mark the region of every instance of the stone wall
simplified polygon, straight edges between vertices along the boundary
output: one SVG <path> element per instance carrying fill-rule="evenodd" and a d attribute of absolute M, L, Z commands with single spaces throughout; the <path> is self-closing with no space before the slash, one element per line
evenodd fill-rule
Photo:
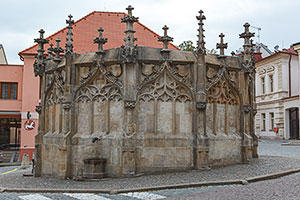
<path fill-rule="evenodd" d="M 105 174 L 112 177 L 117 176 L 129 176 L 147 173 L 156 173 L 192 169 L 197 169 L 214 165 L 220 165 L 246 162 L 253 157 L 257 157 L 257 139 L 254 133 L 255 102 L 253 97 L 255 76 L 253 57 L 251 50 L 249 24 L 245 24 L 245 33 L 241 34 L 245 41 L 245 53 L 241 56 L 225 56 L 223 51 L 218 55 L 206 55 L 203 40 L 203 22 L 199 23 L 201 31 L 197 51 L 193 52 L 166 49 L 171 38 L 166 33 L 167 27 L 164 27 L 165 35 L 159 39 L 165 43 L 163 49 L 155 48 L 134 46 L 132 23 L 137 19 L 132 16 L 130 12 L 124 19 L 127 23 L 125 45 L 115 49 L 103 50 L 100 43 L 98 52 L 82 54 L 73 53 L 71 41 L 71 24 L 68 29 L 68 43 L 64 58 L 55 59 L 51 58 L 46 59 L 40 54 L 35 65 L 35 71 L 44 69 L 41 76 L 42 97 L 39 133 L 36 138 L 37 160 L 35 176 L 53 176 L 63 178 L 83 177 L 86 169 L 84 159 L 105 160 Z M 200 11 L 199 21 L 204 19 Z M 98 41 L 107 42 L 102 37 Z M 218 46 L 223 48 L 225 44 Z"/>

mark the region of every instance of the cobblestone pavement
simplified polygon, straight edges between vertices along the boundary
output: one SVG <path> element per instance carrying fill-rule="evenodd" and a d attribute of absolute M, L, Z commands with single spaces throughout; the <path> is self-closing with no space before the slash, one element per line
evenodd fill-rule
<path fill-rule="evenodd" d="M 59 189 L 63 188 L 84 189 L 123 189 L 144 187 L 175 184 L 195 182 L 210 181 L 227 180 L 240 179 L 283 171 L 300 167 L 300 159 L 296 159 L 283 157 L 266 156 L 262 156 L 258 159 L 254 159 L 250 164 L 241 164 L 215 168 L 208 171 L 193 171 L 183 172 L 141 176 L 132 178 L 109 178 L 98 181 L 84 181 L 62 180 L 51 178 L 45 178 L 23 177 L 23 173 L 31 170 L 20 170 L 0 176 L 1 180 L 0 183 L 0 187 L 29 188 L 55 188 Z M 11 169 L 10 167 L 7 171 Z"/>
<path fill-rule="evenodd" d="M 258 153 L 260 155 L 264 155 L 279 156 L 296 158 L 300 158 L 300 146 L 283 146 L 280 144 L 289 142 L 289 140 L 271 140 L 265 139 L 263 140 L 259 140 Z"/>
<path fill-rule="evenodd" d="M 215 168 L 205 171 L 193 171 L 153 175 L 148 175 L 131 178 L 110 178 L 95 182 L 91 181 L 57 180 L 59 179 L 43 178 L 23 177 L 22 174 L 31 170 L 19 170 L 6 174 L 0 176 L 0 187 L 29 188 L 54 188 L 61 189 L 65 188 L 82 189 L 124 189 L 144 187 L 185 183 L 196 182 L 226 180 L 239 179 L 278 172 L 296 168 L 300 168 L 300 147 L 281 146 L 282 140 L 260 140 L 259 145 L 259 155 L 261 155 L 259 159 L 255 159 L 249 164 L 241 164 Z M 300 199 L 300 193 L 298 196 L 300 177 L 300 173 L 277 179 L 244 185 L 192 188 L 155 191 L 131 193 L 114 195 L 102 194 L 98 194 L 92 198 L 91 194 L 85 194 L 74 196 L 63 194 L 42 194 L 0 193 L 0 199 L 33 199 L 45 200 L 54 199 L 93 199 L 97 200 L 118 199 L 154 199 L 249 199 Z M 16 167 L 2 167 L 0 173 L 14 169 Z"/>
<path fill-rule="evenodd" d="M 188 191 L 183 192 L 181 196 L 174 197 L 167 199 L 174 200 L 231 200 L 235 199 L 240 200 L 299 200 L 300 196 L 299 192 L 300 188 L 299 181 L 300 183 L 300 173 L 295 174 L 276 179 L 254 183 L 248 185 L 238 186 L 232 186 L 221 188 L 214 188 L 210 190 L 202 191 L 200 190 L 188 193 Z"/>

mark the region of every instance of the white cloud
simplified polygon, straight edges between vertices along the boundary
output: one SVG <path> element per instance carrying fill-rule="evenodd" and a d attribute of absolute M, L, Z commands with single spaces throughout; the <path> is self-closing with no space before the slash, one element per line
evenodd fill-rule
<path fill-rule="evenodd" d="M 239 48 L 242 44 L 242 40 L 238 36 L 243 30 L 243 23 L 248 22 L 252 25 L 257 26 L 262 28 L 261 35 L 261 41 L 271 47 L 277 44 L 281 46 L 283 40 L 286 47 L 300 40 L 298 35 L 299 29 L 297 16 L 300 1 L 294 0 L 285 1 L 279 0 L 245 0 L 241 1 L 231 0 L 137 0 L 67 0 L 63 1 L 53 0 L 29 0 L 25 1 L 12 0 L 8 1 L 0 1 L 1 10 L 0 15 L 1 21 L 0 43 L 4 45 L 7 57 L 10 63 L 18 62 L 18 52 L 32 45 L 33 39 L 37 37 L 37 32 L 41 27 L 46 31 L 46 35 L 52 34 L 65 26 L 65 20 L 68 14 L 73 14 L 75 21 L 93 11 L 103 11 L 126 12 L 125 8 L 129 5 L 135 7 L 133 14 L 140 18 L 140 22 L 147 26 L 158 34 L 162 34 L 162 28 L 165 24 L 169 26 L 169 35 L 174 38 L 174 44 L 178 44 L 185 40 L 189 40 L 196 41 L 197 29 L 197 21 L 195 17 L 200 9 L 204 11 L 207 18 L 205 22 L 205 30 L 207 48 L 215 48 L 216 43 L 219 41 L 218 35 L 222 32 L 226 35 L 225 39 L 229 44 L 228 53 Z"/>

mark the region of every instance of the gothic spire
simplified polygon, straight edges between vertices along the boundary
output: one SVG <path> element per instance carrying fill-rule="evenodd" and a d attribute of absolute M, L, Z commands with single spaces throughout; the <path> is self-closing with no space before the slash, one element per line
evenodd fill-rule
<path fill-rule="evenodd" d="M 44 39 L 44 35 L 45 31 L 42 29 L 38 32 L 40 33 L 40 37 L 36 39 L 34 39 L 34 42 L 38 43 L 39 46 L 37 51 L 38 53 L 37 57 L 36 55 L 37 60 L 35 61 L 33 67 L 34 65 L 34 72 L 35 76 L 43 76 L 45 69 L 45 57 L 44 52 L 45 52 L 44 48 L 44 44 L 48 43 L 50 41 L 46 39 Z"/>
<path fill-rule="evenodd" d="M 64 51 L 60 46 L 60 42 L 62 41 L 58 38 L 54 41 L 56 41 L 56 46 L 53 51 L 55 52 L 55 60 L 60 60 L 60 53 L 63 53 Z"/>
<path fill-rule="evenodd" d="M 132 16 L 132 11 L 134 8 L 129 5 L 126 9 L 127 11 L 128 9 L 128 15 L 122 18 L 121 17 L 121 22 L 124 23 L 126 23 L 126 30 L 124 32 L 126 35 L 125 39 L 124 37 L 125 45 L 126 46 L 134 46 L 134 41 L 138 40 L 136 39 L 138 38 L 134 38 L 134 35 L 135 31 L 133 29 L 133 24 L 134 22 L 138 22 L 138 17 L 136 17 Z"/>
<path fill-rule="evenodd" d="M 38 60 L 43 60 L 45 58 L 44 53 L 45 52 L 44 48 L 44 44 L 46 44 L 50 41 L 46 39 L 44 39 L 44 35 L 45 31 L 42 29 L 38 32 L 40 33 L 40 37 L 36 39 L 34 39 L 34 42 L 38 43 L 39 46 L 37 51 L 38 53 L 39 54 L 37 56 Z"/>
<path fill-rule="evenodd" d="M 101 27 L 98 29 L 99 35 L 100 36 L 94 39 L 94 43 L 97 43 L 98 45 L 98 49 L 97 53 L 103 53 L 103 46 L 107 41 L 108 39 L 107 38 L 103 38 L 103 33 L 104 29 Z"/>
<path fill-rule="evenodd" d="M 164 35 L 159 37 L 158 36 L 158 41 L 164 42 L 163 43 L 163 49 L 168 49 L 168 42 L 173 41 L 173 38 L 167 35 L 167 30 L 169 29 L 166 25 L 162 28 L 164 31 Z"/>
<path fill-rule="evenodd" d="M 53 44 L 51 43 L 49 48 L 48 49 L 48 58 L 51 59 L 53 58 L 53 50 L 54 52 Z"/>
<path fill-rule="evenodd" d="M 72 24 L 74 24 L 74 20 L 72 20 L 73 16 L 71 14 L 67 17 L 70 19 L 66 20 L 66 22 L 68 25 L 67 29 L 68 29 L 66 41 L 66 53 L 70 52 L 71 54 L 73 51 L 73 46 L 72 41 L 73 43 L 72 34 L 73 36 L 72 29 Z"/>
<path fill-rule="evenodd" d="M 255 33 L 251 33 L 249 30 L 250 25 L 249 23 L 245 23 L 244 25 L 245 29 L 245 31 L 239 35 L 241 37 L 239 38 L 244 38 L 244 46 L 243 44 L 244 50 L 244 55 L 249 55 L 251 54 L 251 50 L 252 46 L 250 39 L 255 35 Z"/>
<path fill-rule="evenodd" d="M 205 29 L 204 31 L 203 26 L 204 25 L 203 20 L 206 20 L 206 17 L 202 14 L 204 13 L 201 9 L 199 12 L 199 16 L 196 16 L 196 17 L 199 22 L 198 23 L 199 27 L 198 30 L 198 34 L 197 51 L 202 54 L 203 54 L 207 53 L 205 51 L 204 33 Z"/>
<path fill-rule="evenodd" d="M 224 49 L 227 49 L 228 45 L 228 43 L 224 43 L 224 39 L 225 35 L 222 33 L 219 35 L 220 39 L 220 43 L 217 43 L 216 48 L 219 49 L 220 49 L 220 55 L 223 56 L 224 54 Z"/>

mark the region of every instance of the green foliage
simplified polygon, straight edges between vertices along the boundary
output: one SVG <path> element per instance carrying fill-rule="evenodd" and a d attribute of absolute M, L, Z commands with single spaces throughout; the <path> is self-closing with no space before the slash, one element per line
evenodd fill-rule
<path fill-rule="evenodd" d="M 193 51 L 197 48 L 194 46 L 193 47 L 193 42 L 189 40 L 187 41 L 183 41 L 179 46 L 180 49 L 184 51 Z"/>

